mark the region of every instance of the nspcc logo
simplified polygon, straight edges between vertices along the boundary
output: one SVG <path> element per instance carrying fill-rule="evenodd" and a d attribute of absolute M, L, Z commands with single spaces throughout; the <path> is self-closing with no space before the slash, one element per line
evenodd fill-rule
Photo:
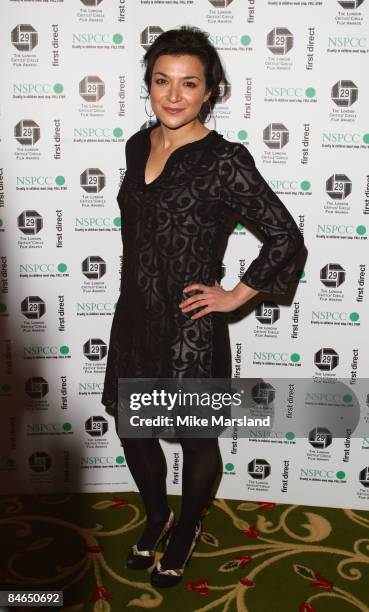
<path fill-rule="evenodd" d="M 365 1 L 363 0 L 338 0 L 339 4 L 343 7 L 342 8 L 350 10 L 356 9 Z"/>
<path fill-rule="evenodd" d="M 255 316 L 258 321 L 263 324 L 273 324 L 279 319 L 280 315 L 280 309 L 278 305 L 273 302 L 266 302 L 259 304 L 255 311 Z"/>
<path fill-rule="evenodd" d="M 93 416 L 86 420 L 85 425 L 85 430 L 90 436 L 95 437 L 102 437 L 107 433 L 108 429 L 108 422 L 104 417 L 100 416 Z"/>
<path fill-rule="evenodd" d="M 97 76 L 87 76 L 79 82 L 79 92 L 81 96 L 85 101 L 90 102 L 96 102 L 100 100 L 105 94 L 105 85 L 101 78 Z"/>
<path fill-rule="evenodd" d="M 326 192 L 332 199 L 337 200 L 343 200 L 351 193 L 352 189 L 352 183 L 350 179 L 346 175 L 342 174 L 335 174 L 327 179 L 326 184 Z"/>
<path fill-rule="evenodd" d="M 42 473 L 46 472 L 50 469 L 51 465 L 51 459 L 49 454 L 45 452 L 34 452 L 29 458 L 29 466 L 31 470 L 37 473 Z"/>
<path fill-rule="evenodd" d="M 106 356 L 107 352 L 107 346 L 105 342 L 100 339 L 96 338 L 92 338 L 87 341 L 83 346 L 83 354 L 91 361 L 100 361 Z"/>
<path fill-rule="evenodd" d="M 284 147 L 288 143 L 289 139 L 289 133 L 287 128 L 283 124 L 279 123 L 270 123 L 263 131 L 263 140 L 266 145 L 271 149 L 280 149 Z"/>
<path fill-rule="evenodd" d="M 98 168 L 87 168 L 80 176 L 80 184 L 83 189 L 88 193 L 98 193 L 106 186 L 106 181 L 104 173 Z"/>
<path fill-rule="evenodd" d="M 337 106 L 344 107 L 348 107 L 352 105 L 358 98 L 358 89 L 356 85 L 350 80 L 341 80 L 334 84 L 331 91 L 331 97 L 333 101 Z"/>
<path fill-rule="evenodd" d="M 336 288 L 340 286 L 344 282 L 346 277 L 346 273 L 340 264 L 330 263 L 323 267 L 320 272 L 320 281 L 327 287 L 332 288 Z"/>
<path fill-rule="evenodd" d="M 317 449 L 324 449 L 331 445 L 333 437 L 331 433 L 327 428 L 321 427 L 317 427 L 309 432 L 308 439 L 311 446 Z"/>
<path fill-rule="evenodd" d="M 43 225 L 43 220 L 41 216 L 37 211 L 33 210 L 26 210 L 19 215 L 17 219 L 17 224 L 20 231 L 26 235 L 34 235 L 38 233 L 42 229 Z"/>
<path fill-rule="evenodd" d="M 22 300 L 21 305 L 21 311 L 24 316 L 29 319 L 39 319 L 45 314 L 46 310 L 45 302 L 41 298 L 37 296 L 28 296 Z"/>
<path fill-rule="evenodd" d="M 276 27 L 268 33 L 267 38 L 267 47 L 273 54 L 278 55 L 286 55 L 290 50 L 293 46 L 293 34 L 286 28 L 280 27 Z"/>
<path fill-rule="evenodd" d="M 19 51 L 24 51 L 28 52 L 32 50 L 38 43 L 38 33 L 31 25 L 27 24 L 18 24 L 11 32 L 11 41 L 15 48 Z"/>
<path fill-rule="evenodd" d="M 270 383 L 260 382 L 253 386 L 251 394 L 253 400 L 256 404 L 266 406 L 273 402 L 275 398 L 275 389 Z"/>
<path fill-rule="evenodd" d="M 42 82 L 37 81 L 33 82 L 21 82 L 13 83 L 13 96 L 19 98 L 27 97 L 40 98 L 40 99 L 44 98 L 65 97 L 63 94 L 64 90 L 64 87 L 62 83 L 58 83 Z"/>
<path fill-rule="evenodd" d="M 99 280 L 106 272 L 106 263 L 101 257 L 97 256 L 88 256 L 82 263 L 82 272 L 87 279 L 92 280 Z"/>
<path fill-rule="evenodd" d="M 14 128 L 14 135 L 17 141 L 22 145 L 28 145 L 26 146 L 34 145 L 40 138 L 40 128 L 34 120 L 30 119 L 23 119 L 16 124 Z"/>
<path fill-rule="evenodd" d="M 49 386 L 47 381 L 42 377 L 32 377 L 27 380 L 25 384 L 25 391 L 27 395 L 33 399 L 42 399 L 49 391 Z"/>
<path fill-rule="evenodd" d="M 269 476 L 271 472 L 271 468 L 269 462 L 264 459 L 253 459 L 248 465 L 248 474 L 253 478 L 257 480 L 263 480 Z"/>
<path fill-rule="evenodd" d="M 342 470 L 336 471 L 332 469 L 316 468 L 305 468 L 301 467 L 300 470 L 300 480 L 324 481 L 333 482 L 335 478 L 336 481 L 345 482 L 346 474 Z"/>
<path fill-rule="evenodd" d="M 65 177 L 61 175 L 54 176 L 50 175 L 17 175 L 16 180 L 16 188 L 20 190 L 35 189 L 47 190 L 51 190 L 56 187 L 54 186 L 61 187 L 65 184 Z"/>
<path fill-rule="evenodd" d="M 317 351 L 314 357 L 314 363 L 320 370 L 325 371 L 331 371 L 336 368 L 339 362 L 339 355 L 334 349 L 330 348 L 322 348 L 318 351 Z"/>
<path fill-rule="evenodd" d="M 140 39 L 140 43 L 141 45 L 145 50 L 146 51 L 160 34 L 164 32 L 163 31 L 161 27 L 157 26 L 148 26 L 141 32 Z"/>

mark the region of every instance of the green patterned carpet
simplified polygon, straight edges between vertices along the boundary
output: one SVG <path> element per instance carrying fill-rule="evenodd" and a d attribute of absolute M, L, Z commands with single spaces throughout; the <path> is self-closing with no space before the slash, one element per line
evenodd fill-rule
<path fill-rule="evenodd" d="M 203 520 L 203 532 L 181 583 L 170 589 L 155 590 L 149 583 L 149 570 L 134 571 L 123 568 L 128 546 L 138 540 L 145 518 L 139 495 L 135 493 L 101 493 L 64 495 L 0 497 L 1 552 L 0 581 L 2 590 L 64 590 L 64 611 L 119 612 L 123 609 L 195 612 L 214 610 L 228 612 L 352 612 L 356 610 L 369 612 L 369 512 L 216 499 Z M 170 505 L 179 516 L 180 497 L 169 496 Z M 17 607 L 26 611 L 62 608 Z"/>

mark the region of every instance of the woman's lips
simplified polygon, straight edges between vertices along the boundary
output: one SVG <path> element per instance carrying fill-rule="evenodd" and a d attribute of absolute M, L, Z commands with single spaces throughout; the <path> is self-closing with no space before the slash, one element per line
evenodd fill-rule
<path fill-rule="evenodd" d="M 167 112 L 171 114 L 176 114 L 180 112 L 182 112 L 183 109 L 180 108 L 176 109 L 178 108 L 163 107 L 163 109 Z"/>

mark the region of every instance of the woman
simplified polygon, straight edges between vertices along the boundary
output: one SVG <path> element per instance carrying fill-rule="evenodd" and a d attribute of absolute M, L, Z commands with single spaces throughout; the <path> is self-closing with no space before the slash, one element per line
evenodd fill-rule
<path fill-rule="evenodd" d="M 291 215 L 257 170 L 251 155 L 243 145 L 227 141 L 217 131 L 205 129 L 204 120 L 213 108 L 225 77 L 219 57 L 206 34 L 194 28 L 184 27 L 165 32 L 156 39 L 144 56 L 146 84 L 157 123 L 132 135 L 126 143 L 126 172 L 117 198 L 122 214 L 122 236 L 124 247 L 121 291 L 113 320 L 102 401 L 110 414 L 117 415 L 117 381 L 119 377 L 200 378 L 231 378 L 231 356 L 228 329 L 224 314 L 238 308 L 262 290 L 285 294 L 296 269 L 296 255 L 303 243 L 303 239 Z M 138 542 L 130 549 L 126 567 L 143 569 L 152 564 L 157 546 L 171 536 L 161 559 L 151 573 L 151 583 L 157 587 L 170 586 L 180 581 L 201 530 L 201 514 L 209 499 L 219 468 L 220 452 L 217 438 L 179 438 L 183 453 L 182 494 L 181 514 L 176 524 L 166 496 L 166 460 L 158 438 L 121 438 L 127 463 L 143 499 L 147 517 L 146 526 Z M 260 252 L 232 291 L 223 289 L 219 283 L 217 252 L 224 229 L 231 215 L 256 227 L 264 238 Z"/>

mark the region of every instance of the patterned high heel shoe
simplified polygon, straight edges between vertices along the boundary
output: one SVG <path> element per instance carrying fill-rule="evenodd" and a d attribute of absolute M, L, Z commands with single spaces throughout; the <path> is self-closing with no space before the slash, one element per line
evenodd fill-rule
<path fill-rule="evenodd" d="M 185 568 L 189 564 L 192 553 L 198 541 L 201 531 L 201 520 L 199 520 L 195 529 L 195 534 L 189 550 L 184 562 L 181 568 L 163 570 L 159 560 L 150 575 L 150 581 L 152 586 L 160 588 L 164 588 L 173 586 L 179 583 L 182 579 Z"/>
<path fill-rule="evenodd" d="M 126 567 L 130 569 L 145 569 L 151 566 L 152 562 L 154 561 L 156 549 L 161 545 L 162 550 L 164 550 L 169 534 L 175 523 L 175 517 L 174 512 L 170 509 L 170 515 L 154 545 L 152 550 L 139 550 L 136 544 L 132 545 L 126 560 Z"/>

